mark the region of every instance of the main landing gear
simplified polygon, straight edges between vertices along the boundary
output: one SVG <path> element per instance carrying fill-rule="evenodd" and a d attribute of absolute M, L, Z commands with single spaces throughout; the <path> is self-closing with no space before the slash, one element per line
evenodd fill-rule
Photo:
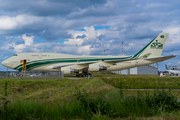
<path fill-rule="evenodd" d="M 89 73 L 77 73 L 76 77 L 88 77 L 88 79 L 90 79 L 94 77 L 94 76 Z"/>

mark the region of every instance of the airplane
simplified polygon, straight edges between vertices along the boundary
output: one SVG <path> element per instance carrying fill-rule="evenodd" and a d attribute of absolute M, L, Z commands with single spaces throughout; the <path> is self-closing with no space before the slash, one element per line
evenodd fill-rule
<path fill-rule="evenodd" d="M 11 57 L 3 61 L 2 64 L 6 67 L 17 70 L 22 71 L 23 69 L 29 71 L 63 71 L 65 75 L 66 74 L 77 73 L 76 77 L 81 77 L 91 75 L 90 72 L 107 71 L 114 71 L 126 69 L 145 65 L 160 62 L 177 56 L 178 55 L 165 56 L 161 56 L 164 46 L 168 37 L 169 33 L 161 33 L 156 37 L 137 53 L 133 55 L 129 56 L 80 56 L 67 54 L 53 53 L 17 53 L 15 54 Z"/>
<path fill-rule="evenodd" d="M 169 74 L 177 75 L 177 77 L 179 73 L 180 75 L 180 71 L 179 70 L 175 70 L 173 69 L 169 70 L 169 67 L 168 69 L 167 64 L 166 66 L 165 64 L 166 70 Z"/>

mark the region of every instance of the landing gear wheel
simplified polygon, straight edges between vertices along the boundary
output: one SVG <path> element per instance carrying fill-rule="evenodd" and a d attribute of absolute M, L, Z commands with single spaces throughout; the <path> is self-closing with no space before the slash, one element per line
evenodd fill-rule
<path fill-rule="evenodd" d="M 80 74 L 76 74 L 76 77 L 88 77 L 88 79 L 93 79 L 94 75 L 93 77 L 90 73 L 82 73 Z"/>
<path fill-rule="evenodd" d="M 76 77 L 83 77 L 83 74 L 77 74 Z"/>

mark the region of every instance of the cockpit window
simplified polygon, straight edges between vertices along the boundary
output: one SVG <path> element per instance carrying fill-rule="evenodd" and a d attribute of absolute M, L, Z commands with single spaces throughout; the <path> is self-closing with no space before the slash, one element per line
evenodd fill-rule
<path fill-rule="evenodd" d="M 18 54 L 14 54 L 13 56 L 18 56 Z"/>

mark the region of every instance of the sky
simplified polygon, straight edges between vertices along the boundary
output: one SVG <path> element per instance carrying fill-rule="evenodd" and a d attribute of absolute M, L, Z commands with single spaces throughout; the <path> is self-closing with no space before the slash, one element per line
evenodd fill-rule
<path fill-rule="evenodd" d="M 0 0 L 0 62 L 1 62 L 16 53 L 23 52 L 42 52 L 59 53 L 79 55 L 104 55 L 104 49 L 106 55 L 116 55 L 121 56 L 122 50 L 122 41 L 123 43 L 123 55 L 132 55 L 136 53 L 141 49 L 160 33 L 169 33 L 169 36 L 163 51 L 162 55 L 166 56 L 169 55 L 180 55 L 180 1 L 178 0 L 111 0 Z M 170 65 L 180 65 L 180 56 L 159 63 L 159 70 L 165 70 L 165 64 Z M 0 64 L 0 71 L 7 69 Z"/>

